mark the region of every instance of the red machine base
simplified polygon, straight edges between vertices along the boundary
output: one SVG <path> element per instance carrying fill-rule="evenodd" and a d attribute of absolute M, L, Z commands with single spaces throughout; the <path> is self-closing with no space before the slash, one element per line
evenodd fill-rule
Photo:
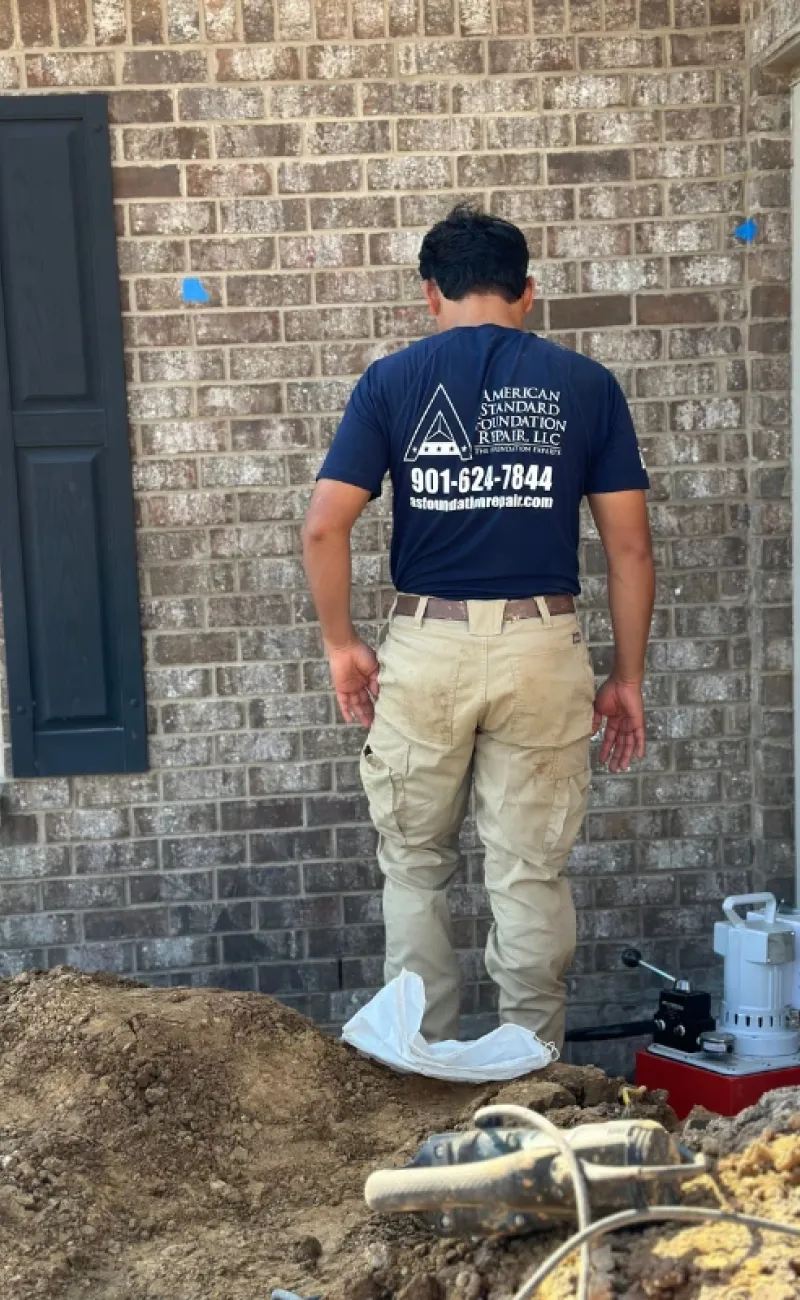
<path fill-rule="evenodd" d="M 724 1076 L 693 1065 L 653 1054 L 645 1050 L 636 1053 L 636 1084 L 652 1090 L 660 1089 L 668 1091 L 670 1104 L 680 1119 L 686 1118 L 694 1105 L 701 1105 L 709 1110 L 725 1116 L 732 1116 L 756 1102 L 764 1093 L 783 1087 L 800 1085 L 800 1067 L 796 1066 L 789 1068 L 736 1077 Z"/>

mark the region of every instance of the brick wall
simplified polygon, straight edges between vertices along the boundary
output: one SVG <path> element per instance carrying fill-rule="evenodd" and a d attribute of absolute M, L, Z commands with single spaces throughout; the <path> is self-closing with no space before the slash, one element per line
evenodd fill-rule
<path fill-rule="evenodd" d="M 618 1017 L 648 1003 L 640 977 L 619 972 L 620 947 L 636 941 L 664 966 L 701 972 L 712 963 L 709 932 L 723 894 L 791 876 L 787 98 L 785 86 L 751 67 L 737 0 L 534 0 L 493 0 L 179 0 L 0 0 L 0 85 L 10 94 L 105 88 L 111 103 L 148 689 L 152 770 L 145 776 L 7 783 L 0 826 L 0 972 L 66 960 L 169 982 L 220 983 L 279 994 L 325 1022 L 337 1022 L 381 982 L 379 884 L 355 761 L 361 734 L 336 720 L 299 556 L 299 528 L 310 484 L 352 383 L 366 365 L 426 331 L 414 261 L 421 232 L 462 195 L 524 225 L 541 290 L 534 326 L 612 366 L 630 398 L 652 476 L 659 588 L 648 690 L 652 738 L 646 763 L 630 775 L 597 775 L 585 835 L 570 864 L 582 938 L 571 984 L 573 1023 Z M 477 841 L 467 826 L 463 873 L 452 893 L 469 1013 L 492 1007 L 479 953 L 488 926 Z M 388 601 L 385 510 L 373 507 L 356 529 L 355 596 L 359 625 L 374 639 Z M 584 557 L 586 626 L 599 673 L 610 665 L 602 554 L 588 531 Z M 180 289 L 184 275 L 199 277 L 211 301 L 187 307 Z M 733 235 L 746 214 L 759 222 L 752 248 Z"/>

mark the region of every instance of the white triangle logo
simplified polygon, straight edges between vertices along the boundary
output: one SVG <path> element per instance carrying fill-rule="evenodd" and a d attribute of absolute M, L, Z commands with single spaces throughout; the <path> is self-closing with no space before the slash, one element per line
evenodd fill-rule
<path fill-rule="evenodd" d="M 472 460 L 472 447 L 466 431 L 444 386 L 440 384 L 435 391 L 422 416 L 409 443 L 404 459 L 407 463 L 415 461 L 421 456 L 442 457 L 455 456 L 464 461 Z"/>

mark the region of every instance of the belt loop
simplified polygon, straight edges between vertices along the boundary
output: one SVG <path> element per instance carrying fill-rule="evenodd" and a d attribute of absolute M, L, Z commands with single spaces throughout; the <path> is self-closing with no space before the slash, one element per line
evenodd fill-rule
<path fill-rule="evenodd" d="M 429 600 L 429 596 L 424 596 L 419 598 L 416 610 L 414 616 L 414 622 L 415 628 L 419 629 L 422 627 Z"/>
<path fill-rule="evenodd" d="M 547 627 L 551 626 L 552 620 L 550 611 L 545 597 L 538 596 L 533 598 L 538 609 L 544 625 Z"/>
<path fill-rule="evenodd" d="M 387 623 L 391 624 L 394 618 L 397 606 L 399 595 L 395 595 L 387 616 Z"/>

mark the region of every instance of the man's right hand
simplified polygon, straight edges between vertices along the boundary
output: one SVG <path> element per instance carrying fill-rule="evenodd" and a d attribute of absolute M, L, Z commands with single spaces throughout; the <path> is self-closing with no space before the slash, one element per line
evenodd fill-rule
<path fill-rule="evenodd" d="M 593 731 L 597 732 L 605 721 L 605 727 L 600 753 L 600 763 L 608 764 L 610 772 L 627 771 L 633 758 L 643 758 L 645 751 L 645 720 L 641 684 L 621 681 L 612 675 L 601 687 L 596 696 L 594 706 Z"/>
<path fill-rule="evenodd" d="M 374 701 L 379 691 L 378 674 L 379 666 L 377 656 L 370 646 L 358 639 L 341 647 L 328 647 L 327 650 L 333 686 L 345 722 L 358 722 L 365 726 L 370 726 L 374 717 Z"/>

